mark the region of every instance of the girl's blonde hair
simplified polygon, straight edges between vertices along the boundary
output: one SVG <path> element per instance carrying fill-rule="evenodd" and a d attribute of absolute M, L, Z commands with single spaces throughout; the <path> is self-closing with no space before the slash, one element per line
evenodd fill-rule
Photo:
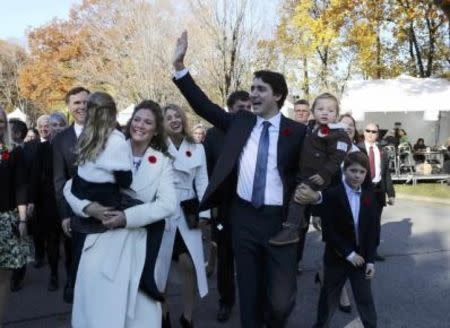
<path fill-rule="evenodd" d="M 0 143 L 4 144 L 8 149 L 10 149 L 12 145 L 11 140 L 10 129 L 6 112 L 0 105 L 0 115 L 2 115 L 5 121 L 6 128 L 4 133 L 0 140 Z"/>
<path fill-rule="evenodd" d="M 163 107 L 163 115 L 165 116 L 168 110 L 173 110 L 179 113 L 181 117 L 183 129 L 182 127 L 182 133 L 186 141 L 190 143 L 195 143 L 195 141 L 192 136 L 191 132 L 185 111 L 179 106 L 174 104 L 169 104 Z"/>
<path fill-rule="evenodd" d="M 326 92 L 325 92 L 316 97 L 312 105 L 312 110 L 310 111 L 314 112 L 314 110 L 317 104 L 318 100 L 323 99 L 329 99 L 333 100 L 336 104 L 336 111 L 337 115 L 336 116 L 338 117 L 340 112 L 339 99 L 338 101 L 337 97 L 330 93 Z"/>
<path fill-rule="evenodd" d="M 76 151 L 77 159 L 76 164 L 81 165 L 89 161 L 94 161 L 97 157 L 104 149 L 109 136 L 117 126 L 116 115 L 117 117 L 117 110 L 116 105 L 113 99 L 109 94 L 102 92 L 95 92 L 89 96 L 87 103 L 86 118 L 85 124 L 82 132 L 79 138 Z"/>

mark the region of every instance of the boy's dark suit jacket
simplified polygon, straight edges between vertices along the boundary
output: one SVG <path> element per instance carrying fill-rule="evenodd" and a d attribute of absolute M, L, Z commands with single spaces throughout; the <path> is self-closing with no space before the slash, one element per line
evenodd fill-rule
<path fill-rule="evenodd" d="M 352 214 L 351 209 L 343 182 L 338 185 L 330 188 L 323 192 L 323 200 L 321 206 L 323 242 L 326 242 L 325 261 L 346 261 L 347 257 L 353 250 L 364 258 L 366 263 L 373 263 L 377 245 L 376 230 L 377 220 L 375 214 L 375 201 L 373 192 L 363 187 L 360 199 L 359 226 L 358 234 L 359 238 L 359 245 L 357 245 L 355 231 L 355 226 Z"/>
<path fill-rule="evenodd" d="M 257 118 L 255 114 L 247 111 L 240 111 L 234 114 L 227 113 L 219 106 L 211 102 L 203 92 L 195 83 L 191 76 L 188 74 L 174 82 L 196 113 L 225 133 L 222 152 L 213 170 L 207 189 L 201 202 L 201 209 L 205 209 L 218 206 L 223 200 L 224 195 L 235 195 L 237 182 L 237 167 L 241 153 L 256 123 Z M 306 130 L 305 126 L 301 124 L 282 116 L 280 126 L 277 155 L 278 169 L 283 184 L 284 198 L 283 204 L 287 205 L 295 187 L 296 182 L 295 178 L 298 165 L 298 160 Z"/>

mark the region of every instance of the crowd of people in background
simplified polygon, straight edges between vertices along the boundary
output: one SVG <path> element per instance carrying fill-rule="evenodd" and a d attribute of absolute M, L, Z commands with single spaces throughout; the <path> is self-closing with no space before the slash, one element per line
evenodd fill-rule
<path fill-rule="evenodd" d="M 167 288 L 172 288 L 169 272 L 175 269 L 181 278 L 182 314 L 178 320 L 181 327 L 194 327 L 195 304 L 208 293 L 208 278 L 217 266 L 218 311 L 215 318 L 221 323 L 229 320 L 239 294 L 241 326 L 246 328 L 285 327 L 297 294 L 296 274 L 302 274 L 302 260 L 310 223 L 321 232 L 326 245 L 323 265 L 315 279 L 321 288 L 315 327 L 327 327 L 337 308 L 346 313 L 353 311 L 345 281 L 350 281 L 357 309 L 365 327 L 377 327 L 377 318 L 370 282 L 375 274 L 375 261 L 385 261 L 385 257 L 377 251 L 381 238 L 381 217 L 385 205 L 394 205 L 395 195 L 388 158 L 382 146 L 409 143 L 406 132 L 398 127 L 381 137 L 377 123 L 367 123 L 360 134 L 352 115 L 339 113 L 339 101 L 328 92 L 316 98 L 312 105 L 305 99 L 295 101 L 292 121 L 279 113 L 287 94 L 287 85 L 282 74 L 269 71 L 255 72 L 250 92 L 238 90 L 229 95 L 225 110 L 211 101 L 195 83 L 184 64 L 188 36 L 184 33 L 176 44 L 174 82 L 195 112 L 214 127 L 207 128 L 204 122 L 190 127 L 185 110 L 177 104 L 160 105 L 148 99 L 136 105 L 128 125 L 116 130 L 116 104 L 110 95 L 80 87 L 70 89 L 65 99 L 72 123 L 60 112 L 39 116 L 35 129 L 18 120 L 7 120 L 6 112 L 0 108 L 0 300 L 0 322 L 7 302 L 9 291 L 18 292 L 25 286 L 28 265 L 49 268 L 48 291 L 55 292 L 61 288 L 60 258 L 64 258 L 65 276 L 62 300 L 73 304 L 72 326 L 78 328 L 95 327 L 171 327 L 174 322 L 166 298 Z M 427 148 L 422 138 L 414 144 L 415 161 L 425 161 L 420 152 Z M 206 239 L 209 253 L 206 267 L 203 243 Z M 59 253 L 62 242 L 65 255 Z"/>

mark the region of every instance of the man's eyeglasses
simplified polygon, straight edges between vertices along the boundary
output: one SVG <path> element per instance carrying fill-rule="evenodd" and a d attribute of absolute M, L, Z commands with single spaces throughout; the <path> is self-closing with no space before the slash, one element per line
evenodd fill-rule
<path fill-rule="evenodd" d="M 365 129 L 365 132 L 375 134 L 379 133 L 378 132 L 377 130 L 373 130 Z"/>

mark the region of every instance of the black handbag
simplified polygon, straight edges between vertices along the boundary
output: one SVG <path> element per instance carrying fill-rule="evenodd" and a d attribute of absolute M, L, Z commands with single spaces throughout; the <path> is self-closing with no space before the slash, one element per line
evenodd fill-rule
<path fill-rule="evenodd" d="M 180 205 L 184 214 L 187 225 L 189 229 L 194 229 L 198 228 L 199 220 L 199 207 L 200 203 L 198 199 L 199 198 L 194 198 L 186 200 L 180 202 Z"/>

